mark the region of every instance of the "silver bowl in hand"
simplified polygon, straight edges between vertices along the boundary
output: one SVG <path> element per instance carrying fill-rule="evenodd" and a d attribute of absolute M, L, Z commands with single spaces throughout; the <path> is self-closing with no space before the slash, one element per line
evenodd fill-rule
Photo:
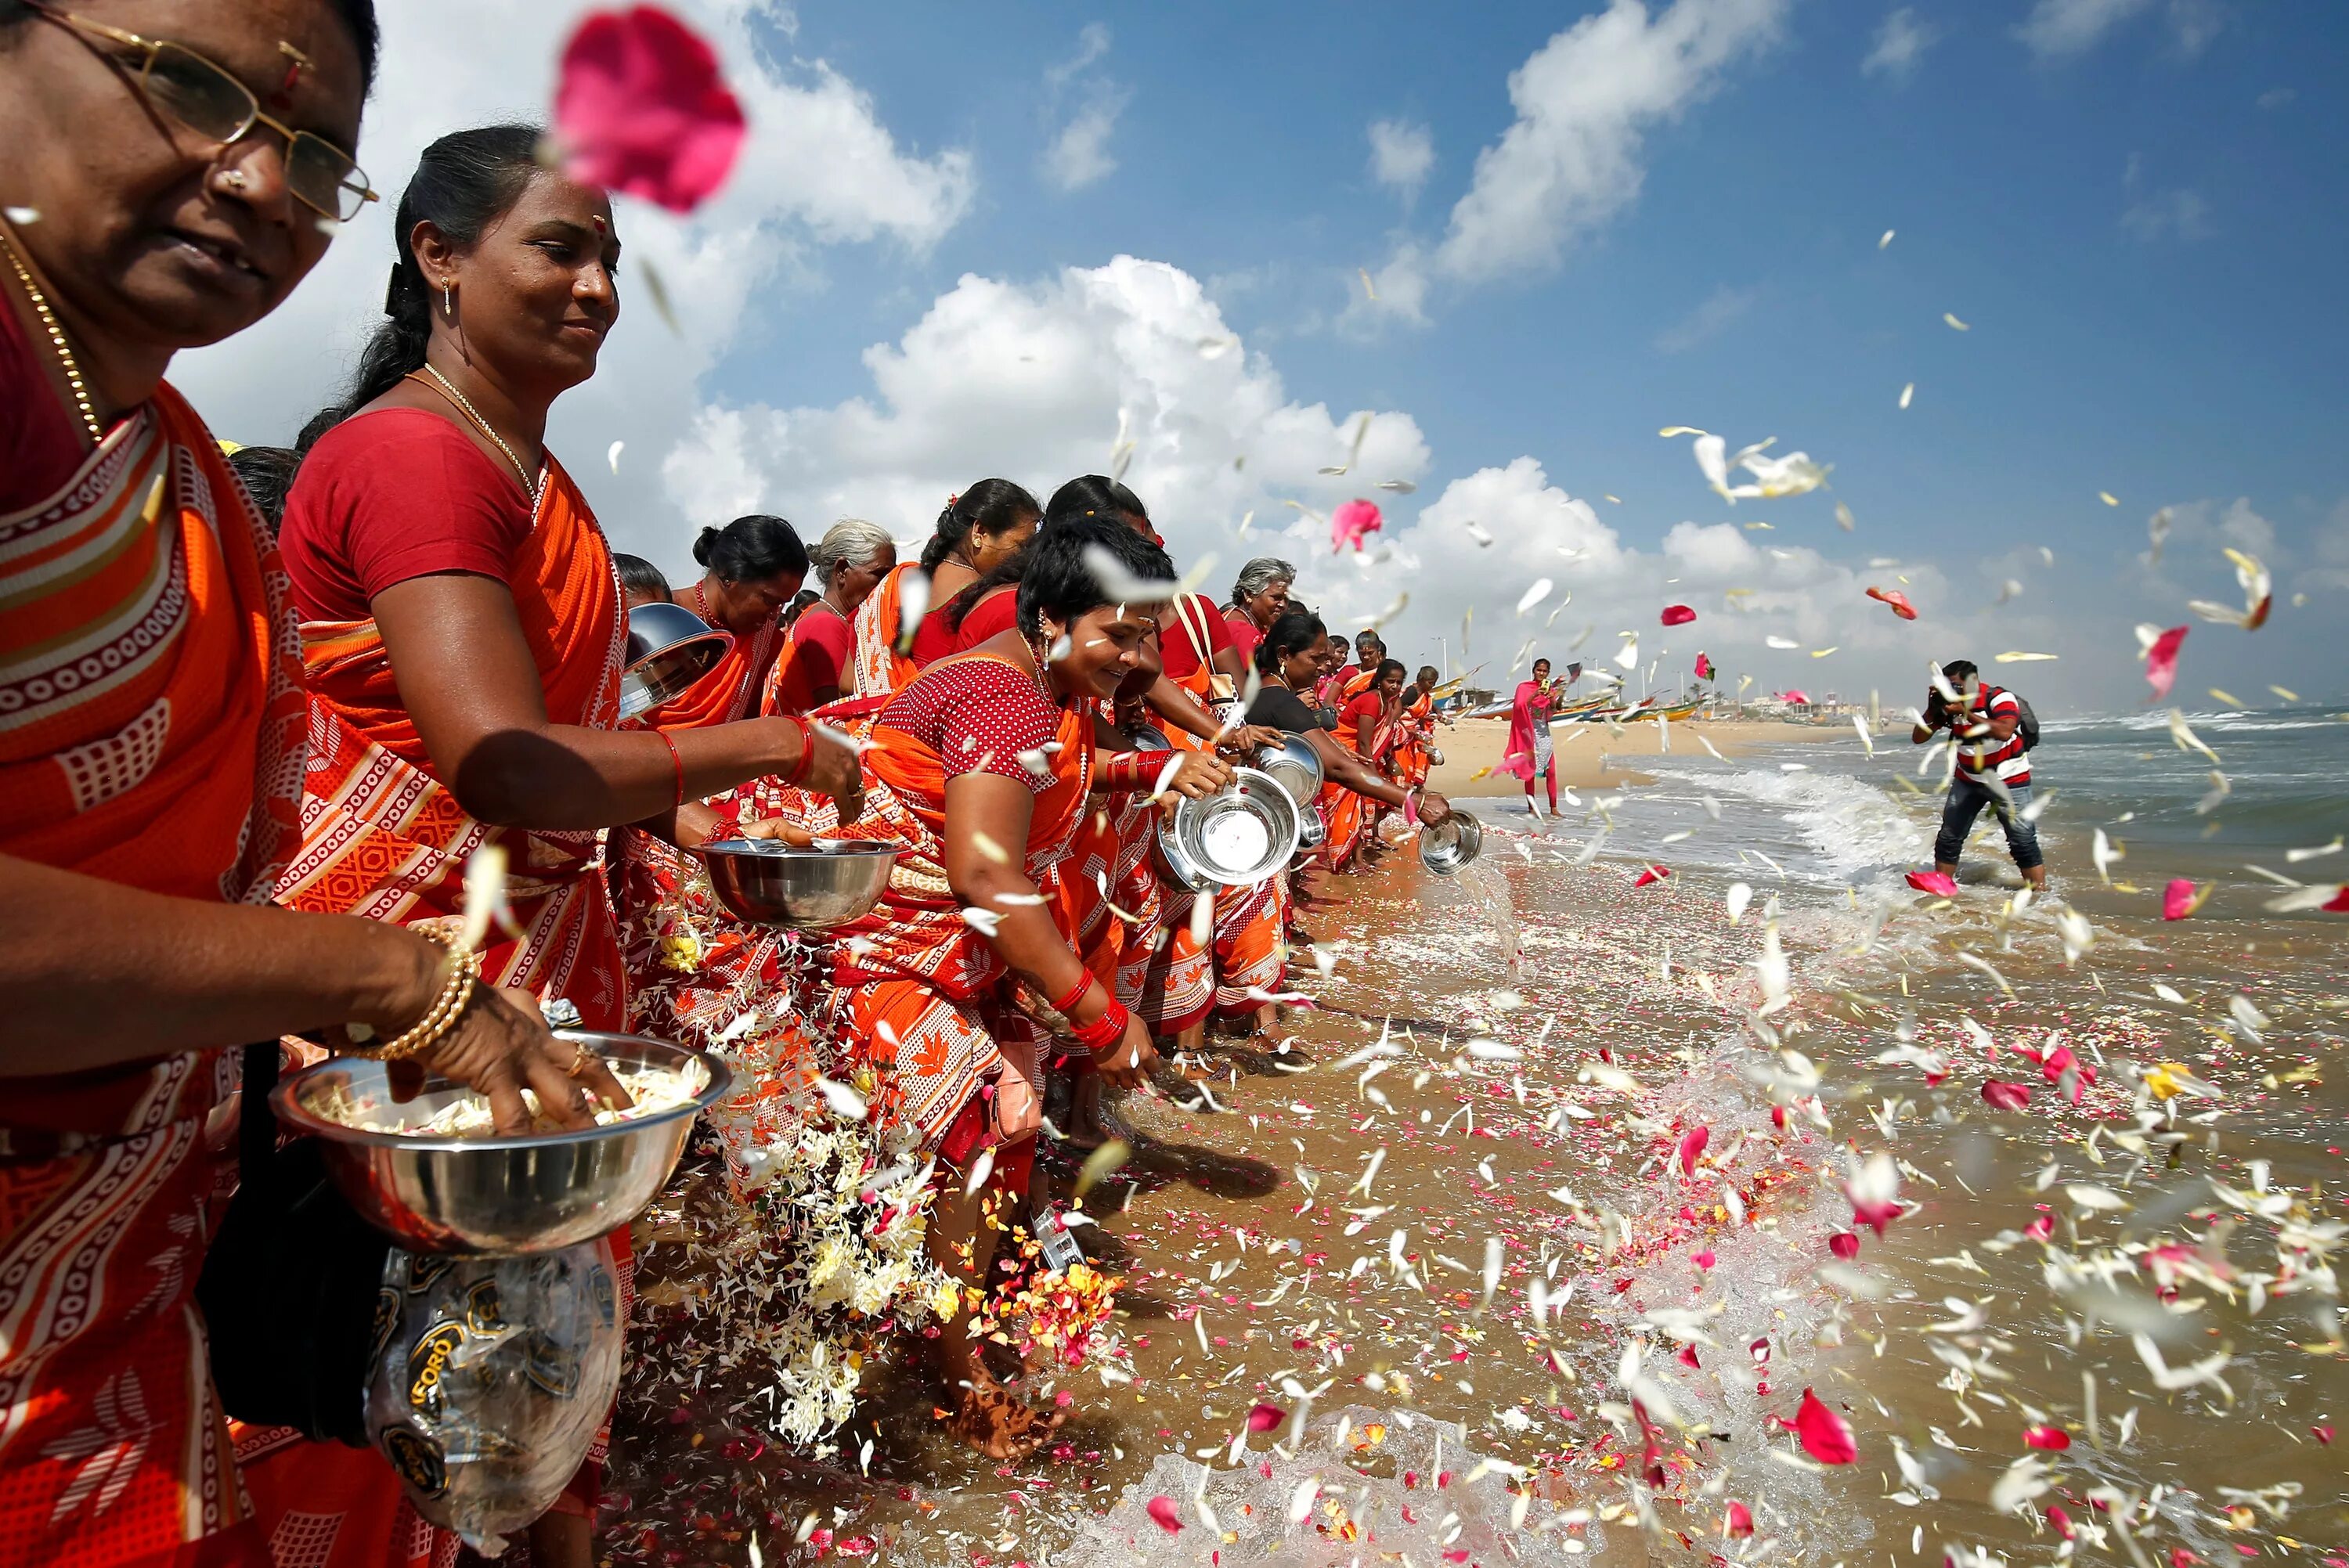
<path fill-rule="evenodd" d="M 481 1137 L 374 1130 L 351 1120 L 413 1128 L 478 1093 L 447 1079 L 429 1078 L 417 1099 L 395 1102 L 386 1064 L 359 1057 L 333 1058 L 281 1080 L 271 1097 L 275 1114 L 295 1131 L 316 1138 L 329 1178 L 362 1216 L 409 1251 L 465 1255 L 520 1255 L 565 1248 L 626 1225 L 652 1201 L 673 1173 L 696 1115 L 731 1090 L 731 1072 L 719 1057 L 648 1037 L 559 1029 L 557 1038 L 584 1045 L 620 1071 L 656 1068 L 702 1074 L 703 1085 L 688 1103 L 582 1130 Z"/>
<path fill-rule="evenodd" d="M 1170 862 L 1213 884 L 1239 887 L 1259 883 L 1285 868 L 1299 848 L 1300 810 L 1283 786 L 1271 776 L 1253 768 L 1234 768 L 1232 781 L 1214 794 L 1182 800 L 1162 821 L 1160 838 Z"/>
<path fill-rule="evenodd" d="M 723 659 L 735 640 L 730 632 L 709 626 L 692 613 L 673 603 L 655 602 L 638 605 L 628 613 L 625 667 L 621 684 L 620 708 L 622 717 L 635 717 L 680 696 Z"/>
<path fill-rule="evenodd" d="M 1252 766 L 1271 776 L 1288 793 L 1301 813 L 1310 810 L 1324 782 L 1324 765 L 1319 753 L 1304 735 L 1285 732 L 1282 743 L 1259 748 L 1252 756 Z"/>
<path fill-rule="evenodd" d="M 1419 837 L 1419 852 L 1422 861 L 1429 870 L 1447 875 L 1474 861 L 1481 851 L 1482 831 L 1479 820 L 1455 805 L 1441 823 L 1423 827 Z"/>
<path fill-rule="evenodd" d="M 707 862 L 716 897 L 738 920 L 813 931 L 847 923 L 869 913 L 882 897 L 901 847 L 889 841 L 819 838 L 809 847 L 799 847 L 780 839 L 729 839 L 706 843 L 697 851 Z"/>

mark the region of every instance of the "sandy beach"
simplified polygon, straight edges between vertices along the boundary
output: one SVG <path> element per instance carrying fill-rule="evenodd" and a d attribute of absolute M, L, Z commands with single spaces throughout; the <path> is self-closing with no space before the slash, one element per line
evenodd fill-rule
<path fill-rule="evenodd" d="M 1764 720 L 1709 720 L 1668 723 L 1638 722 L 1612 728 L 1603 724 L 1560 724 L 1552 729 L 1560 785 L 1578 789 L 1643 784 L 1652 780 L 1630 759 L 1658 757 L 1668 745 L 1673 753 L 1703 755 L 1708 743 L 1723 758 L 1741 758 L 1765 745 L 1852 738 L 1848 727 L 1812 726 Z M 1490 773 L 1504 755 L 1508 731 L 1506 718 L 1468 718 L 1437 727 L 1435 745 L 1444 753 L 1444 763 L 1432 771 L 1429 785 L 1439 792 L 1468 798 L 1521 794 L 1523 786 L 1516 778 Z"/>

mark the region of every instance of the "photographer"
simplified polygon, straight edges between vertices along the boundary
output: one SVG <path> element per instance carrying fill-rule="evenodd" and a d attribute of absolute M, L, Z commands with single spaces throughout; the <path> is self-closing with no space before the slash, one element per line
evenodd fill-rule
<path fill-rule="evenodd" d="M 1911 733 L 1914 744 L 1925 744 L 1944 727 L 1950 730 L 1956 758 L 1935 847 L 1935 870 L 1954 878 L 1966 840 L 1985 805 L 1995 810 L 2018 869 L 2033 890 L 2044 892 L 2046 876 L 2035 829 L 2027 813 L 2031 782 L 2029 751 L 2038 730 L 2026 704 L 2013 692 L 1982 683 L 1976 665 L 1961 659 L 1944 666 Z M 1956 694 L 1954 703 L 1943 695 L 1942 681 Z"/>

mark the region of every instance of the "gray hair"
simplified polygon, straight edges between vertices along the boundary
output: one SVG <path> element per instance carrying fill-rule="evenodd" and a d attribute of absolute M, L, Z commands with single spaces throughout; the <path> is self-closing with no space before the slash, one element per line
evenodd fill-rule
<path fill-rule="evenodd" d="M 1275 583 L 1294 583 L 1297 576 L 1297 567 L 1283 560 L 1265 556 L 1250 560 L 1241 568 L 1232 591 L 1231 603 L 1238 605 L 1264 592 Z"/>
<path fill-rule="evenodd" d="M 895 544 L 887 529 L 868 521 L 851 518 L 836 521 L 808 552 L 820 580 L 828 584 L 836 570 L 843 566 L 856 566 L 869 563 Z"/>

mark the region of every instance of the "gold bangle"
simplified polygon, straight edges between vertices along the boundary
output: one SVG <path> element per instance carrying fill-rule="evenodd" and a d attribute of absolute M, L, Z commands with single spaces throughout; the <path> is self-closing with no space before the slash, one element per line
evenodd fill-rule
<path fill-rule="evenodd" d="M 479 954 L 472 953 L 456 953 L 450 939 L 431 929 L 416 929 L 416 934 L 451 949 L 450 975 L 424 1015 L 416 1023 L 391 1040 L 370 1047 L 354 1044 L 349 1053 L 372 1059 L 392 1061 L 413 1057 L 437 1044 L 452 1028 L 471 1000 L 478 985 Z"/>

